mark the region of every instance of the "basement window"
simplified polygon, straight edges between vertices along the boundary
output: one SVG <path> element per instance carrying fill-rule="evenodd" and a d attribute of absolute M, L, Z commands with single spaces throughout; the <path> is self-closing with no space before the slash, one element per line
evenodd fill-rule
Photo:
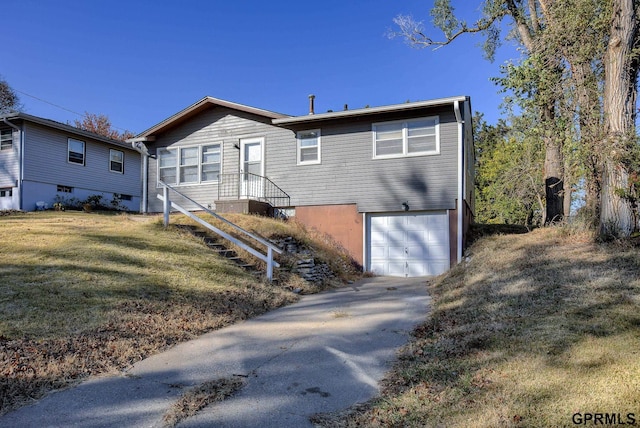
<path fill-rule="evenodd" d="M 72 193 L 73 191 L 73 187 L 66 186 L 62 185 L 57 185 L 57 192 L 66 193 Z"/>
<path fill-rule="evenodd" d="M 4 198 L 5 197 L 12 197 L 13 193 L 12 192 L 12 188 L 6 188 L 4 189 L 0 189 L 0 197 Z"/>

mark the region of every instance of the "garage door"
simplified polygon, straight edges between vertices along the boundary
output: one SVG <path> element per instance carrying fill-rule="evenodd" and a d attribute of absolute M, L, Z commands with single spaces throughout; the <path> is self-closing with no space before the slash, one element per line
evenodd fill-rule
<path fill-rule="evenodd" d="M 378 275 L 408 277 L 435 275 L 441 274 L 449 269 L 449 224 L 447 212 L 415 213 L 414 214 L 400 213 L 396 214 L 372 215 L 368 216 L 368 249 L 369 269 Z"/>

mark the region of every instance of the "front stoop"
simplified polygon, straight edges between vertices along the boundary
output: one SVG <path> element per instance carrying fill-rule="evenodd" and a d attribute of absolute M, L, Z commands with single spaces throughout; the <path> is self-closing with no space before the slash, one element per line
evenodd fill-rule
<path fill-rule="evenodd" d="M 252 214 L 256 214 L 271 217 L 273 216 L 273 207 L 268 203 L 250 199 L 241 199 L 237 200 L 216 200 L 215 203 L 217 213 L 231 213 Z"/>

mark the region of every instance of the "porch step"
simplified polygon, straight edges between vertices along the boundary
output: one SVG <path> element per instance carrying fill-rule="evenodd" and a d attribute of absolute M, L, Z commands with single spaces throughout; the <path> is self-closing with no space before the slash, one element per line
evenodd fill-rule
<path fill-rule="evenodd" d="M 257 269 L 255 265 L 248 263 L 240 257 L 238 255 L 235 250 L 229 249 L 222 243 L 216 239 L 208 235 L 207 232 L 200 230 L 195 226 L 189 225 L 175 225 L 179 228 L 187 231 L 194 236 L 202 239 L 205 245 L 214 252 L 228 260 L 233 262 L 240 267 L 250 272 L 257 277 L 261 276 L 265 273 Z"/>

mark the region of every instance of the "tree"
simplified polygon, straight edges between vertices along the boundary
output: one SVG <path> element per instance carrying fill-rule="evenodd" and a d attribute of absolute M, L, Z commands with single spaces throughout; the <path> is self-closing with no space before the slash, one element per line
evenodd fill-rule
<path fill-rule="evenodd" d="M 86 111 L 82 121 L 75 120 L 74 123 L 77 128 L 85 130 L 115 140 L 123 141 L 134 136 L 134 135 L 131 131 L 125 130 L 122 133 L 112 127 L 110 120 L 107 115 L 99 114 L 95 114 L 87 112 Z"/>
<path fill-rule="evenodd" d="M 0 114 L 8 113 L 8 112 L 21 110 L 22 108 L 18 95 L 16 93 L 5 80 L 0 78 Z"/>
<path fill-rule="evenodd" d="M 449 0 L 436 0 L 432 13 L 434 24 L 443 30 L 446 39 L 438 43 L 425 35 L 420 24 L 407 17 L 396 18 L 401 34 L 414 46 L 445 46 L 464 33 L 482 32 L 487 35 L 485 50 L 490 58 L 500 39 L 496 24 L 508 15 L 527 54 L 523 60 L 503 68 L 503 77 L 497 80 L 503 88 L 514 93 L 516 101 L 523 110 L 538 115 L 546 152 L 545 168 L 547 221 L 557 208 L 561 189 L 565 200 L 565 213 L 568 208 L 570 180 L 585 179 L 587 192 L 587 210 L 602 235 L 626 235 L 638 227 L 637 202 L 637 162 L 632 160 L 639 150 L 635 122 L 637 110 L 637 87 L 640 64 L 640 2 L 635 0 L 486 0 L 482 2 L 484 15 L 471 26 L 455 17 Z M 554 177 L 563 179 L 556 184 L 552 181 Z"/>
<path fill-rule="evenodd" d="M 517 89 L 522 93 L 526 92 L 534 102 L 542 131 L 540 135 L 544 142 L 545 158 L 544 164 L 546 224 L 562 220 L 564 213 L 564 164 L 562 138 L 557 137 L 557 99 L 560 88 L 558 84 L 562 74 L 562 65 L 556 51 L 541 43 L 546 28 L 542 23 L 543 16 L 538 3 L 534 0 L 485 0 L 482 4 L 483 16 L 470 26 L 456 17 L 450 0 L 436 0 L 431 11 L 434 25 L 442 30 L 445 39 L 440 42 L 424 34 L 423 24 L 408 16 L 397 16 L 394 21 L 400 30 L 392 36 L 401 36 L 414 47 L 439 47 L 447 45 L 463 34 L 474 33 L 483 33 L 486 37 L 484 48 L 485 56 L 492 61 L 496 49 L 500 43 L 500 30 L 498 24 L 506 17 L 510 17 L 513 27 L 527 54 L 529 65 L 534 67 L 535 72 L 525 74 L 527 79 L 519 82 L 523 86 L 519 88 L 512 86 L 507 89 Z"/>
<path fill-rule="evenodd" d="M 482 119 L 482 115 L 476 114 L 474 118 L 474 127 L 476 154 L 476 220 L 481 223 L 496 223 L 519 224 L 527 226 L 539 225 L 543 221 L 544 207 L 544 183 L 542 175 L 542 167 L 544 160 L 541 139 L 533 138 L 523 131 L 532 126 L 531 122 L 524 117 L 513 117 L 510 125 L 501 119 L 496 125 L 489 125 Z"/>

